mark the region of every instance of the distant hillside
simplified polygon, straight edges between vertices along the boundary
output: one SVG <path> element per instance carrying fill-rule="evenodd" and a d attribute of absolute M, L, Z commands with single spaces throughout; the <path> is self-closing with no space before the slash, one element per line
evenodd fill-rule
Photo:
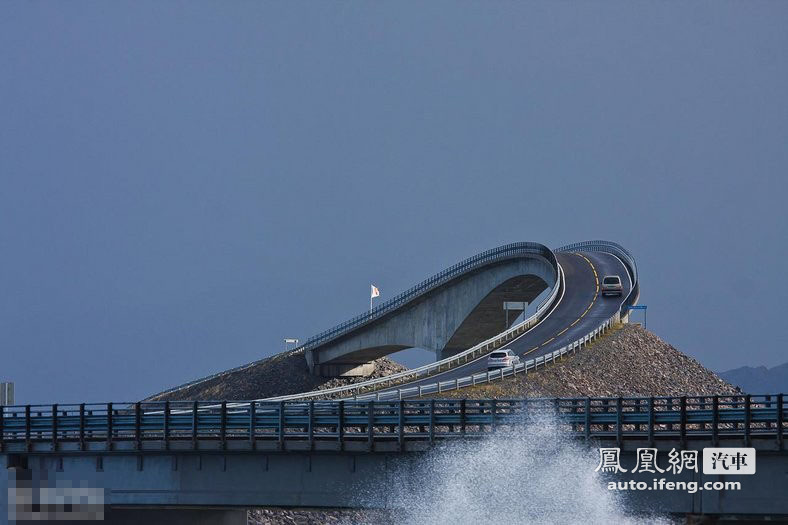
<path fill-rule="evenodd" d="M 746 366 L 719 373 L 718 375 L 730 383 L 739 386 L 743 391 L 755 394 L 766 393 L 788 393 L 788 363 L 769 368 L 764 366 L 754 367 Z"/>

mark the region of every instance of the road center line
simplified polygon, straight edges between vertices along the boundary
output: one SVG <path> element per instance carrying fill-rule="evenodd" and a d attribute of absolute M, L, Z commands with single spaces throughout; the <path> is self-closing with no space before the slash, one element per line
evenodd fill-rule
<path fill-rule="evenodd" d="M 591 267 L 595 278 L 596 292 L 591 302 L 582 315 L 568 326 L 559 332 L 553 337 L 547 340 L 540 345 L 533 348 L 520 355 L 524 356 L 550 343 L 569 330 L 569 328 L 577 324 L 590 310 L 594 304 L 598 296 L 599 290 L 599 281 L 596 269 L 592 262 L 586 257 L 579 253 L 574 253 L 584 259 L 585 259 Z"/>

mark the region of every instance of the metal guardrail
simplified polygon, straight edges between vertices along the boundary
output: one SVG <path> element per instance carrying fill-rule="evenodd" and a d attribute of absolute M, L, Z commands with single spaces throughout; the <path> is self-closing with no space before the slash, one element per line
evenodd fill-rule
<path fill-rule="evenodd" d="M 622 302 L 621 308 L 611 317 L 585 336 L 555 351 L 511 367 L 476 374 L 452 380 L 413 387 L 408 387 L 376 394 L 355 396 L 355 399 L 361 400 L 374 399 L 379 400 L 404 398 L 439 393 L 502 379 L 519 373 L 526 374 L 530 371 L 562 359 L 565 355 L 573 354 L 601 335 L 607 333 L 611 327 L 627 315 L 627 307 L 635 304 L 639 296 L 639 284 L 636 264 L 633 256 L 625 249 L 616 243 L 610 241 L 596 240 L 577 243 L 561 247 L 555 252 L 590 251 L 610 253 L 620 258 L 629 271 L 632 287 L 629 294 Z"/>
<path fill-rule="evenodd" d="M 788 415 L 783 394 L 770 395 L 651 397 L 517 399 L 501 400 L 427 400 L 383 402 L 339 401 L 281 402 L 253 401 L 234 403 L 231 408 L 226 402 L 160 402 L 60 405 L 35 405 L 4 407 L 0 413 L 0 452 L 9 453 L 107 452 L 112 451 L 137 452 L 169 450 L 199 450 L 202 442 L 219 442 L 223 451 L 229 443 L 250 442 L 254 451 L 256 442 L 276 442 L 285 451 L 284 441 L 318 442 L 345 441 L 427 441 L 488 435 L 505 426 L 513 427 L 526 421 L 530 414 L 548 414 L 557 417 L 559 425 L 576 436 L 588 439 L 649 439 L 710 439 L 714 442 L 729 438 L 775 438 L 782 449 Z"/>
<path fill-rule="evenodd" d="M 448 282 L 472 271 L 492 263 L 525 255 L 538 255 L 546 259 L 557 273 L 557 261 L 553 252 L 544 245 L 530 242 L 517 242 L 491 249 L 464 260 L 419 283 L 410 289 L 382 303 L 370 311 L 366 312 L 308 339 L 298 350 L 307 350 L 323 344 L 329 341 L 346 334 L 399 308 L 407 303 Z"/>
<path fill-rule="evenodd" d="M 564 288 L 563 269 L 558 265 L 558 278 L 552 292 L 541 304 L 533 315 L 503 332 L 453 356 L 414 369 L 410 369 L 383 377 L 344 386 L 295 394 L 266 398 L 268 401 L 327 398 L 340 395 L 355 396 L 360 396 L 363 391 L 373 390 L 390 387 L 398 383 L 409 382 L 434 375 L 467 363 L 487 354 L 518 337 L 537 324 L 551 311 L 559 294 Z"/>
<path fill-rule="evenodd" d="M 530 242 L 517 242 L 491 249 L 464 260 L 419 283 L 410 289 L 382 303 L 370 311 L 359 315 L 332 328 L 310 338 L 302 345 L 290 351 L 290 353 L 300 353 L 346 334 L 382 317 L 438 287 L 452 280 L 489 264 L 530 254 L 542 256 L 552 265 L 556 272 L 556 281 L 558 281 L 560 270 L 554 253 L 542 244 Z M 185 383 L 162 392 L 157 395 L 165 395 L 207 381 L 257 365 L 271 358 L 265 358 Z"/>
<path fill-rule="evenodd" d="M 357 400 L 378 400 L 401 399 L 429 394 L 439 393 L 502 379 L 520 373 L 524 374 L 561 359 L 568 354 L 573 354 L 601 335 L 607 333 L 612 326 L 627 315 L 627 307 L 635 303 L 639 295 L 639 287 L 636 263 L 633 256 L 625 248 L 611 241 L 596 240 L 577 243 L 561 247 L 555 252 L 589 251 L 610 253 L 620 258 L 629 273 L 633 288 L 624 300 L 619 311 L 585 336 L 555 351 L 512 367 L 484 372 L 446 381 L 417 386 L 401 388 L 384 392 L 362 394 L 362 390 L 377 390 L 383 388 L 388 388 L 398 382 L 413 382 L 423 377 L 439 373 L 445 363 L 449 370 L 449 364 L 456 366 L 476 358 L 495 349 L 489 347 L 489 342 L 503 338 L 503 342 L 520 335 L 541 320 L 542 316 L 538 316 L 538 320 L 526 320 L 527 326 L 522 330 L 519 325 L 499 335 L 451 358 L 415 369 L 372 380 L 336 388 L 271 398 L 267 400 L 286 400 L 324 398 L 345 394 Z M 559 287 L 555 286 L 551 295 L 536 314 L 547 313 L 547 307 L 542 313 L 542 307 L 553 304 Z M 563 287 L 563 274 L 559 264 L 561 275 L 560 282 Z M 509 333 L 518 330 L 516 336 Z M 471 354 L 472 358 L 464 357 Z"/>
<path fill-rule="evenodd" d="M 633 255 L 623 247 L 615 242 L 602 240 L 591 240 L 572 244 L 564 246 L 555 250 L 555 252 L 569 252 L 578 251 L 601 252 L 609 253 L 618 257 L 624 264 L 628 272 L 632 286 L 629 294 L 622 302 L 622 306 L 620 312 L 622 318 L 626 316 L 628 307 L 636 304 L 639 297 L 639 280 L 636 262 Z"/>
<path fill-rule="evenodd" d="M 552 363 L 562 360 L 564 356 L 572 355 L 609 331 L 619 320 L 619 313 L 617 312 L 613 317 L 605 321 L 597 328 L 585 336 L 559 349 L 536 358 L 528 360 L 512 367 L 501 368 L 450 380 L 423 385 L 407 387 L 370 394 L 356 396 L 352 399 L 361 400 L 380 400 L 401 399 L 426 395 L 436 394 L 491 382 L 519 374 L 526 374 Z"/>

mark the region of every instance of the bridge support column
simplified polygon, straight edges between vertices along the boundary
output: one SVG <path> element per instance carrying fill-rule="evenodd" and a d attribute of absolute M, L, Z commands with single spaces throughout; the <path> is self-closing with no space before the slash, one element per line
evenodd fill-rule
<path fill-rule="evenodd" d="M 150 525 L 247 525 L 247 511 L 243 509 L 209 509 L 189 508 L 185 509 L 169 508 L 111 508 L 104 517 L 106 521 L 115 525 L 137 525 L 141 524 Z"/>

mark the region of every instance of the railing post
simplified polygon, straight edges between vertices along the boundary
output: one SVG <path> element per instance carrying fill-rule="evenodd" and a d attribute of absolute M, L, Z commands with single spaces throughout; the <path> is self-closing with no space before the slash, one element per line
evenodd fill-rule
<path fill-rule="evenodd" d="M 719 410 L 719 400 L 717 395 L 713 395 L 712 416 L 712 443 L 715 448 L 718 444 L 718 432 Z"/>
<path fill-rule="evenodd" d="M 220 411 L 221 409 L 220 418 L 220 442 L 221 450 L 225 450 L 226 448 L 226 401 L 222 401 Z"/>
<path fill-rule="evenodd" d="M 52 424 L 51 428 L 52 434 L 52 441 L 51 450 L 55 453 L 58 449 L 58 423 L 57 419 L 58 405 L 53 403 L 52 408 Z M 0 440 L 2 437 L 2 407 L 0 407 Z M 2 450 L 1 444 L 0 446 L 0 450 Z"/>
<path fill-rule="evenodd" d="M 398 405 L 398 450 L 401 451 L 403 450 L 404 442 L 404 401 L 400 398 Z"/>
<path fill-rule="evenodd" d="M 783 411 L 783 394 L 781 393 L 777 395 L 777 412 L 776 417 L 777 429 L 777 446 L 778 450 L 783 450 L 783 418 L 784 420 Z"/>
<path fill-rule="evenodd" d="M 491 417 L 492 415 L 491 424 L 491 430 L 494 434 L 496 430 L 496 426 L 497 404 L 497 400 L 493 399 L 492 401 L 491 408 Z"/>
<path fill-rule="evenodd" d="M 585 415 L 584 413 L 585 421 L 585 437 L 586 441 L 589 441 L 591 437 L 591 413 L 590 398 L 586 397 L 584 401 L 584 407 Z"/>
<path fill-rule="evenodd" d="M 460 425 L 461 435 L 465 438 L 466 432 L 466 399 L 464 398 L 460 400 Z"/>
<path fill-rule="evenodd" d="M 751 396 L 746 393 L 744 403 L 745 403 L 744 442 L 745 447 L 749 447 L 751 439 Z"/>
<path fill-rule="evenodd" d="M 340 400 L 338 403 L 338 425 L 337 432 L 339 448 L 341 452 L 344 448 L 343 440 L 344 430 L 344 401 Z"/>
<path fill-rule="evenodd" d="M 250 446 L 253 451 L 256 447 L 256 401 L 251 401 L 249 407 L 250 411 L 249 416 L 249 422 L 248 437 L 250 442 Z"/>
<path fill-rule="evenodd" d="M 649 447 L 654 447 L 654 421 L 655 417 L 654 410 L 654 397 L 649 397 L 648 402 L 648 437 Z"/>
<path fill-rule="evenodd" d="M 142 446 L 141 421 L 141 411 L 140 402 L 136 402 L 134 411 L 135 415 L 135 444 L 136 450 L 141 450 Z M 82 412 L 82 409 L 79 411 Z"/>
<path fill-rule="evenodd" d="M 192 407 L 192 426 L 191 430 L 192 436 L 192 450 L 197 450 L 198 420 L 198 401 L 194 400 Z"/>
<path fill-rule="evenodd" d="M 85 403 L 81 403 L 79 409 L 79 449 L 80 451 L 84 450 L 85 434 Z M 28 407 L 27 415 L 28 417 L 28 425 L 29 423 L 29 405 Z"/>
<path fill-rule="evenodd" d="M 429 441 L 432 445 L 434 441 L 435 429 L 435 400 L 434 398 L 430 400 L 430 420 Z"/>
<path fill-rule="evenodd" d="M 680 444 L 682 449 L 686 448 L 686 396 L 680 396 L 680 427 L 679 429 L 680 433 Z"/>
<path fill-rule="evenodd" d="M 169 451 L 169 422 L 170 404 L 167 399 L 164 403 L 163 426 L 163 431 L 164 449 Z"/>
<path fill-rule="evenodd" d="M 308 433 L 309 451 L 313 450 L 314 446 L 314 401 L 313 399 L 309 401 L 308 416 Z"/>
<path fill-rule="evenodd" d="M 367 428 L 368 448 L 369 452 L 373 450 L 374 428 L 374 401 L 368 401 L 368 423 Z"/>
<path fill-rule="evenodd" d="M 4 427 L 5 407 L 0 405 L 0 452 L 4 451 L 4 444 L 5 440 L 4 431 Z"/>
<path fill-rule="evenodd" d="M 616 438 L 618 447 L 621 447 L 623 440 L 623 427 L 622 422 L 623 418 L 622 411 L 622 399 L 620 396 L 616 398 L 616 431 L 617 435 Z"/>
<path fill-rule="evenodd" d="M 111 402 L 107 404 L 107 438 L 106 447 L 107 451 L 112 451 L 113 447 L 113 405 Z M 56 436 L 56 405 L 53 405 L 53 437 Z M 55 445 L 56 447 L 56 440 Z"/>
<path fill-rule="evenodd" d="M 31 447 L 31 410 L 30 405 L 26 405 L 25 408 L 25 450 L 29 451 Z M 82 431 L 82 424 L 80 424 L 80 434 Z"/>
<path fill-rule="evenodd" d="M 279 451 L 283 451 L 285 447 L 285 404 L 284 400 L 279 402 L 278 419 L 278 439 L 277 446 Z"/>

